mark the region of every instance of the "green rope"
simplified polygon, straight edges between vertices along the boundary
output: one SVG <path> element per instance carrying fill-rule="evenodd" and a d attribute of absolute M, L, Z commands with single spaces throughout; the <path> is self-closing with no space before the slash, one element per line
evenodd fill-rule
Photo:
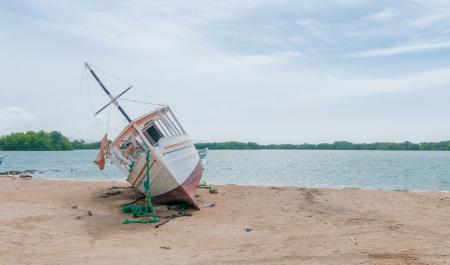
<path fill-rule="evenodd" d="M 158 219 L 151 200 L 152 197 L 150 191 L 150 149 L 146 156 L 146 179 L 144 183 L 144 187 L 146 192 L 145 201 L 146 201 L 145 205 L 127 205 L 122 207 L 121 210 L 124 213 L 128 213 L 134 216 L 145 217 L 142 219 L 133 220 L 125 219 L 122 224 L 139 223 L 154 223 L 159 221 Z M 146 217 L 150 217 L 151 214 L 151 218 L 144 218 Z"/>

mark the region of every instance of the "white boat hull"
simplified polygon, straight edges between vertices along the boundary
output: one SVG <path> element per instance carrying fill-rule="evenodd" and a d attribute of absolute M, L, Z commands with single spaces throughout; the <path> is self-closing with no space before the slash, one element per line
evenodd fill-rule
<path fill-rule="evenodd" d="M 187 135 L 179 135 L 161 139 L 159 145 L 151 155 L 150 160 L 150 192 L 154 201 L 163 204 L 168 204 L 178 202 L 186 202 L 198 209 L 195 198 L 195 192 L 201 178 L 203 171 L 203 166 L 196 150 L 192 142 Z M 134 165 L 128 176 L 127 181 L 141 192 L 145 193 L 144 183 L 146 179 L 146 153 L 142 153 L 136 160 Z"/>

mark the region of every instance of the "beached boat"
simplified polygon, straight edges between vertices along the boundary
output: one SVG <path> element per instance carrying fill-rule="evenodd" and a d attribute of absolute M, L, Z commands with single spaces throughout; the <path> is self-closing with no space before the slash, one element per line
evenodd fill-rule
<path fill-rule="evenodd" d="M 199 210 L 195 197 L 196 190 L 203 173 L 203 166 L 198 153 L 191 139 L 168 105 L 164 105 L 136 119 L 131 119 L 119 104 L 117 99 L 131 88 L 129 88 L 116 97 L 112 96 L 87 62 L 86 67 L 102 88 L 106 94 L 110 97 L 111 101 L 97 113 L 104 109 L 112 103 L 116 106 L 129 123 L 112 143 L 102 141 L 106 147 L 105 155 L 112 161 L 123 174 L 131 185 L 144 193 L 145 189 L 144 185 L 145 181 L 147 164 L 146 157 L 150 151 L 150 193 L 154 202 L 161 204 L 173 204 L 184 202 Z"/>
<path fill-rule="evenodd" d="M 2 163 L 6 157 L 8 155 L 0 155 L 0 164 L 2 164 Z"/>

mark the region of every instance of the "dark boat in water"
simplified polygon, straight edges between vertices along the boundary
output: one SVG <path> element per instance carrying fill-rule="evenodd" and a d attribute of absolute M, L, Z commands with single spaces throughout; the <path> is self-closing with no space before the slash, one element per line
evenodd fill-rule
<path fill-rule="evenodd" d="M 0 155 L 0 166 L 4 160 L 7 156 L 8 155 Z"/>

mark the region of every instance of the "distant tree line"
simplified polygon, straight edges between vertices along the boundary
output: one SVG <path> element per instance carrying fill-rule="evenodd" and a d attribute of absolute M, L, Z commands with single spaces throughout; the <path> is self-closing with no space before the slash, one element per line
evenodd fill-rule
<path fill-rule="evenodd" d="M 241 142 L 232 141 L 228 142 L 197 143 L 195 145 L 197 149 L 208 148 L 212 150 L 249 150 L 272 149 L 295 150 L 416 150 L 450 151 L 450 141 L 433 142 L 413 143 L 407 141 L 400 143 L 387 142 L 365 143 L 353 143 L 345 141 L 337 141 L 333 143 L 307 144 L 276 144 L 262 145 L 252 142 Z"/>
<path fill-rule="evenodd" d="M 345 141 L 337 141 L 333 143 L 307 144 L 274 144 L 264 145 L 253 142 L 244 142 L 231 141 L 227 142 L 198 143 L 195 145 L 197 149 L 208 148 L 212 150 L 251 150 L 272 149 L 295 150 L 425 150 L 446 151 L 450 151 L 450 141 L 433 142 L 413 143 L 407 141 L 402 143 L 383 142 L 369 143 L 353 143 Z M 30 131 L 26 132 L 18 132 L 3 136 L 0 136 L 0 150 L 51 151 L 85 149 L 99 149 L 100 142 L 87 143 L 83 140 L 77 140 L 71 141 L 66 137 L 57 131 L 48 132 L 42 131 Z"/>
<path fill-rule="evenodd" d="M 59 151 L 63 150 L 86 149 L 99 149 L 99 143 L 87 143 L 82 140 L 71 141 L 66 137 L 61 134 L 61 132 L 56 131 L 48 132 L 40 131 L 36 132 L 32 131 L 22 132 L 11 133 L 10 135 L 0 136 L 0 150 L 13 150 L 36 151 Z"/>

